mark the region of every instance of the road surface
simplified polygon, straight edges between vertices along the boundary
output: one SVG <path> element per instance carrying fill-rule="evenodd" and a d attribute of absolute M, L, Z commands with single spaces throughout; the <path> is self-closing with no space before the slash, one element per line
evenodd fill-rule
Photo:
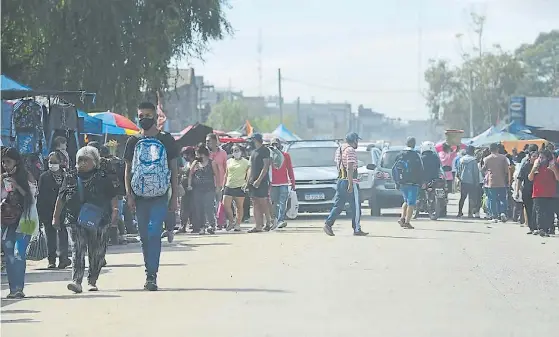
<path fill-rule="evenodd" d="M 378 218 L 363 216 L 363 229 L 371 234 L 367 237 L 352 237 L 350 219 L 341 219 L 335 227 L 336 237 L 328 237 L 321 231 L 323 217 L 313 216 L 291 221 L 286 229 L 270 233 L 199 236 L 187 235 L 177 236 L 173 244 L 164 243 L 159 280 L 160 292 L 147 292 L 142 289 L 144 280 L 142 255 L 138 244 L 110 248 L 107 258 L 108 264 L 98 282 L 100 291 L 96 293 L 70 294 L 66 287 L 72 271 L 46 271 L 46 261 L 29 264 L 25 300 L 2 300 L 2 336 L 79 337 L 117 336 L 121 337 L 166 336 L 225 336 L 229 337 L 296 336 L 306 337 L 355 336 L 436 336 L 536 336 L 559 336 L 559 237 L 543 238 L 525 235 L 526 228 L 513 223 L 491 224 L 482 220 L 416 220 L 416 230 L 403 230 L 397 224 L 395 215 Z M 4 275 L 2 281 L 2 298 L 7 294 Z"/>

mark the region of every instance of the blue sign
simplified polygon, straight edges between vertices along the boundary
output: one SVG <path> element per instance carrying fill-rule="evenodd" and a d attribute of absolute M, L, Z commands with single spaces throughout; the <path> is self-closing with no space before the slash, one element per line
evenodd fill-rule
<path fill-rule="evenodd" d="M 526 119 L 526 99 L 523 95 L 522 97 L 518 96 L 510 97 L 509 106 L 509 113 L 511 122 L 514 121 L 521 124 L 521 125 L 525 125 Z"/>

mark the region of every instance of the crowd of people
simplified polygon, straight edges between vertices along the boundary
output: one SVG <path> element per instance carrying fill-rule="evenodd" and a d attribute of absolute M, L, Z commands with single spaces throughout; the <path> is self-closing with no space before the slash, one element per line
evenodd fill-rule
<path fill-rule="evenodd" d="M 248 233 L 268 231 L 287 226 L 285 215 L 289 188 L 295 190 L 295 179 L 289 155 L 282 151 L 282 142 L 275 138 L 268 147 L 259 133 L 253 135 L 249 146 L 233 145 L 228 153 L 219 146 L 216 134 L 208 134 L 205 143 L 180 150 L 171 134 L 158 130 L 156 123 L 157 113 L 154 105 L 148 102 L 139 105 L 138 112 L 141 135 L 128 138 L 122 159 L 112 155 L 107 147 L 95 142 L 90 142 L 78 150 L 74 159 L 66 152 L 67 140 L 62 136 L 53 140 L 53 150 L 47 158 L 48 169 L 37 177 L 31 173 L 22 156 L 14 147 L 2 147 L 2 246 L 10 291 L 7 298 L 23 298 L 27 248 L 32 236 L 43 230 L 46 236 L 48 269 L 72 267 L 72 280 L 66 287 L 74 293 L 81 293 L 87 253 L 88 263 L 87 287 L 89 291 L 98 291 L 97 282 L 102 268 L 107 264 L 105 256 L 109 242 L 119 242 L 124 233 L 139 233 L 144 259 L 146 278 L 143 289 L 154 291 L 158 289 L 157 283 L 162 237 L 173 242 L 177 212 L 180 217 L 180 233 L 190 228 L 192 233 L 213 234 L 217 230 L 240 231 L 240 224 L 248 219 L 251 202 L 253 207 L 255 225 Z M 73 243 L 70 250 L 68 232 Z M 126 213 L 133 221 L 125 221 Z M 35 222 L 31 215 L 36 210 Z M 225 220 L 218 223 L 223 213 Z"/>
<path fill-rule="evenodd" d="M 46 235 L 48 269 L 72 267 L 72 280 L 66 287 L 74 293 L 81 293 L 87 254 L 88 264 L 87 286 L 89 291 L 97 291 L 101 269 L 107 264 L 105 256 L 109 242 L 118 243 L 124 233 L 139 233 L 146 272 L 144 290 L 154 291 L 158 289 L 157 283 L 162 237 L 173 242 L 178 213 L 180 218 L 180 232 L 212 234 L 219 230 L 241 231 L 240 223 L 247 221 L 252 204 L 255 226 L 248 233 L 264 232 L 287 226 L 285 218 L 290 190 L 295 191 L 295 178 L 290 157 L 278 138 L 266 145 L 261 134 L 252 135 L 248 146 L 233 144 L 226 149 L 220 146 L 216 134 L 208 134 L 205 143 L 180 150 L 171 134 L 158 130 L 156 107 L 150 103 L 141 103 L 138 108 L 140 135 L 128 138 L 122 159 L 112 155 L 108 148 L 96 142 L 90 142 L 78 150 L 75 158 L 67 153 L 67 139 L 58 136 L 53 142 L 53 152 L 48 155 L 48 170 L 39 174 L 28 168 L 22 155 L 14 147 L 2 147 L 2 250 L 4 254 L 10 292 L 7 298 L 23 298 L 27 248 L 32 237 L 42 230 Z M 432 142 L 424 142 L 417 151 L 415 138 L 408 138 L 404 149 L 394 161 L 393 178 L 404 199 L 399 223 L 402 228 L 413 229 L 411 222 L 420 192 L 431 180 L 442 179 L 449 194 L 456 187 L 461 191 L 457 216 L 462 218 L 466 199 L 470 199 L 467 217 L 479 218 L 482 208 L 488 219 L 495 222 L 513 219 L 527 224 L 531 233 L 546 237 L 555 233 L 554 215 L 559 213 L 559 159 L 552 143 L 540 149 L 534 144 L 508 155 L 502 145 L 496 144 L 480 149 L 470 146 L 463 150 L 454 150 L 446 143 L 439 153 Z M 360 139 L 357 133 L 349 133 L 333 158 L 339 171 L 333 207 L 325 222 L 324 233 L 334 237 L 333 225 L 342 211 L 349 211 L 352 216 L 352 227 L 354 236 L 366 236 L 360 225 L 361 216 L 356 151 Z M 70 250 L 68 230 L 73 244 Z"/>

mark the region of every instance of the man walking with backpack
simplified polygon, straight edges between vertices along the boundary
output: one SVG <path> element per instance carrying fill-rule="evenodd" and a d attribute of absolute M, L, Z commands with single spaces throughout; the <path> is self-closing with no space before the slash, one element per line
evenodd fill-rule
<path fill-rule="evenodd" d="M 346 135 L 346 143 L 339 147 L 337 151 L 334 159 L 337 165 L 338 171 L 338 178 L 335 197 L 334 198 L 334 205 L 328 217 L 325 222 L 323 229 L 326 234 L 331 236 L 335 235 L 332 228 L 337 218 L 344 209 L 346 202 L 349 202 L 352 216 L 352 225 L 355 236 L 365 236 L 369 234 L 362 231 L 360 225 L 361 211 L 358 185 L 357 182 L 357 157 L 355 149 L 358 147 L 358 142 L 360 138 L 357 133 L 353 132 Z"/>
<path fill-rule="evenodd" d="M 416 142 L 415 138 L 409 137 L 406 142 L 406 147 L 396 159 L 392 171 L 394 180 L 398 188 L 402 193 L 404 201 L 402 207 L 402 212 L 401 217 L 398 222 L 402 228 L 414 229 L 410 222 L 414 212 L 420 187 L 425 183 L 423 180 L 423 166 L 421 158 L 418 152 L 415 150 Z"/>
<path fill-rule="evenodd" d="M 457 169 L 457 176 L 460 183 L 460 195 L 458 217 L 463 217 L 463 208 L 466 198 L 469 197 L 468 218 L 479 217 L 479 211 L 478 207 L 479 203 L 478 198 L 479 192 L 479 187 L 482 182 L 479 167 L 476 159 L 474 155 L 475 149 L 472 145 L 467 147 L 465 156 L 461 157 Z"/>
<path fill-rule="evenodd" d="M 157 274 L 159 266 L 161 247 L 161 235 L 162 225 L 168 213 L 176 211 L 178 200 L 178 172 L 177 159 L 179 155 L 179 151 L 174 139 L 170 134 L 159 130 L 156 124 L 157 115 L 155 106 L 150 102 L 140 103 L 138 110 L 139 123 L 142 130 L 139 136 L 130 137 L 126 142 L 124 157 L 126 163 L 125 184 L 128 204 L 131 209 L 135 209 L 142 246 L 146 273 L 146 282 L 143 288 L 150 291 L 157 291 Z"/>

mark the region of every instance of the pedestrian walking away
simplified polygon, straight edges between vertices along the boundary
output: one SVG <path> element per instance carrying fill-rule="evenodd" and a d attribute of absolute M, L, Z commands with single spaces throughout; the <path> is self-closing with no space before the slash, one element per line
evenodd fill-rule
<path fill-rule="evenodd" d="M 346 135 L 346 142 L 337 149 L 334 160 L 338 169 L 338 178 L 336 188 L 336 193 L 334 197 L 334 205 L 328 217 L 325 222 L 323 229 L 326 234 L 334 237 L 333 226 L 338 217 L 345 208 L 346 203 L 349 203 L 352 217 L 352 222 L 353 234 L 356 236 L 365 236 L 369 234 L 362 231 L 360 223 L 361 215 L 361 208 L 359 194 L 359 188 L 357 182 L 357 155 L 355 150 L 358 146 L 358 142 L 360 138 L 357 133 L 352 132 Z"/>
<path fill-rule="evenodd" d="M 425 187 L 423 167 L 422 161 L 419 153 L 415 150 L 416 142 L 415 138 L 409 137 L 406 142 L 406 148 L 398 156 L 395 161 L 392 171 L 393 178 L 404 199 L 401 216 L 398 222 L 402 228 L 413 229 L 414 227 L 410 224 L 416 204 L 420 187 Z"/>
<path fill-rule="evenodd" d="M 124 158 L 126 163 L 125 177 L 126 197 L 129 207 L 136 212 L 137 219 L 145 265 L 146 279 L 144 289 L 152 291 L 157 290 L 157 274 L 159 267 L 161 248 L 161 233 L 163 224 L 169 212 L 175 212 L 178 206 L 178 170 L 177 159 L 179 155 L 179 150 L 172 135 L 157 128 L 156 121 L 157 115 L 155 106 L 151 102 L 140 103 L 138 113 L 141 135 L 128 138 L 125 148 Z"/>

